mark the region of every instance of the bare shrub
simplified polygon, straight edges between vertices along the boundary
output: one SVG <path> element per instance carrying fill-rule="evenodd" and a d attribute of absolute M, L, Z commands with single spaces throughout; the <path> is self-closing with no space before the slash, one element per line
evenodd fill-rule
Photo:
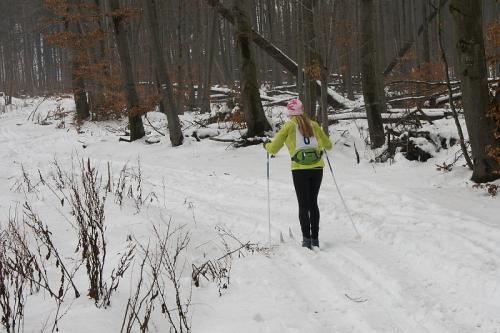
<path fill-rule="evenodd" d="M 61 313 L 61 309 L 67 294 L 71 290 L 73 290 L 75 298 L 79 298 L 80 294 L 74 282 L 74 277 L 80 267 L 79 263 L 70 271 L 64 262 L 62 256 L 52 240 L 52 234 L 47 225 L 43 223 L 37 214 L 33 210 L 29 202 L 24 202 L 23 209 L 24 216 L 23 220 L 24 224 L 30 228 L 32 238 L 34 238 L 36 246 L 36 250 L 43 274 L 38 275 L 42 278 L 44 290 L 47 290 L 56 303 L 56 310 L 53 321 L 52 332 L 58 331 L 58 325 L 61 319 L 67 312 L 67 311 Z M 57 286 L 57 295 L 50 285 L 52 281 L 48 279 L 47 271 L 46 267 L 50 265 L 59 269 L 60 277 L 56 280 Z"/>
<path fill-rule="evenodd" d="M 137 242 L 129 235 L 126 247 L 120 255 L 118 263 L 106 280 L 104 276 L 108 249 L 106 240 L 105 209 L 107 194 L 114 190 L 116 203 L 121 205 L 124 199 L 132 199 L 138 212 L 147 200 L 157 198 L 153 191 L 145 197 L 143 191 L 143 177 L 140 161 L 136 170 L 123 167 L 117 186 L 113 181 L 110 166 L 108 162 L 107 181 L 103 181 L 99 172 L 92 164 L 90 159 L 78 161 L 76 170 L 66 172 L 55 158 L 50 173 L 47 177 L 38 169 L 38 179 L 30 176 L 22 166 L 22 174 L 17 185 L 20 191 L 25 193 L 26 201 L 23 205 L 23 229 L 11 227 L 7 231 L 0 229 L 0 304 L 2 311 L 2 325 L 7 328 L 7 333 L 20 331 L 27 295 L 43 290 L 57 303 L 56 312 L 50 315 L 53 321 L 52 331 L 58 330 L 58 322 L 68 312 L 62 306 L 68 292 L 74 291 L 75 297 L 81 296 L 73 281 L 74 276 L 81 266 L 85 266 L 85 270 L 89 284 L 88 295 L 97 307 L 109 308 L 113 296 L 118 290 L 120 282 L 131 266 L 136 254 Z M 139 282 L 137 297 L 129 299 L 130 313 L 134 314 L 124 329 L 129 331 L 138 324 L 141 331 L 146 331 L 155 306 L 165 314 L 173 327 L 172 332 L 189 332 L 189 326 L 186 315 L 189 306 L 182 302 L 181 289 L 179 277 L 179 256 L 188 244 L 189 238 L 187 234 L 171 247 L 175 234 L 179 234 L 179 230 L 170 230 L 170 223 L 164 239 L 155 228 L 157 243 L 152 251 L 145 251 L 144 263 L 149 277 L 149 272 L 156 272 L 154 280 L 146 279 L 148 283 Z M 75 245 L 78 258 L 74 268 L 68 267 L 64 260 L 65 256 L 58 250 L 53 241 L 52 233 L 32 207 L 29 198 L 37 195 L 42 190 L 53 194 L 60 202 L 62 206 L 68 201 L 73 219 L 62 212 L 63 217 L 76 229 L 78 241 Z M 172 309 L 166 306 L 167 295 L 176 295 Z M 142 268 L 140 281 L 145 281 Z M 8 246 L 10 251 L 3 251 Z"/>
<path fill-rule="evenodd" d="M 123 200 L 125 196 L 125 189 L 127 185 L 128 172 L 127 171 L 128 167 L 126 163 L 121 170 L 119 176 L 117 185 L 115 187 L 115 193 L 114 191 L 115 197 L 115 203 L 116 203 L 121 207 L 123 204 Z"/>
<path fill-rule="evenodd" d="M 138 211 L 139 211 L 143 203 L 142 184 L 142 173 L 140 165 L 140 161 L 138 161 L 138 167 L 137 171 L 132 168 L 129 168 L 127 164 L 123 167 L 120 173 L 117 186 L 116 185 L 115 197 L 120 206 L 122 206 L 124 197 L 126 197 L 133 200 Z"/>
<path fill-rule="evenodd" d="M 58 190 L 62 190 L 66 188 L 68 176 L 67 175 L 62 169 L 58 160 L 54 159 L 52 163 L 52 171 L 50 175 L 51 178 L 53 182 Z"/>
<path fill-rule="evenodd" d="M 22 325 L 27 297 L 42 290 L 46 292 L 56 303 L 57 309 L 54 319 L 52 331 L 57 330 L 59 321 L 64 314 L 60 315 L 60 309 L 68 290 L 73 286 L 75 293 L 75 297 L 79 296 L 78 292 L 74 286 L 73 281 L 74 274 L 69 274 L 51 239 L 51 233 L 26 202 L 24 209 L 23 227 L 28 225 L 28 229 L 24 229 L 19 225 L 17 213 L 9 216 L 8 227 L 0 230 L 0 305 L 2 312 L 1 323 L 8 333 L 22 331 Z M 49 280 L 47 270 L 50 265 L 60 269 L 60 277 L 53 282 Z M 35 242 L 29 241 L 33 237 Z"/>
<path fill-rule="evenodd" d="M 57 297 L 60 298 L 63 296 L 65 280 L 67 278 L 73 290 L 76 298 L 80 297 L 80 294 L 76 286 L 73 281 L 73 277 L 76 271 L 71 273 L 67 268 L 58 250 L 55 246 L 52 239 L 52 233 L 47 226 L 42 222 L 29 203 L 25 202 L 23 206 L 24 212 L 24 224 L 30 228 L 37 244 L 37 251 L 41 259 L 42 257 L 47 261 L 54 257 L 54 265 L 60 269 L 61 277 L 61 283 L 58 290 Z M 46 286 L 50 285 L 47 279 L 45 282 Z M 47 254 L 43 255 L 42 250 Z"/>
<path fill-rule="evenodd" d="M 2 312 L 1 323 L 7 333 L 20 332 L 22 329 L 22 324 L 27 294 L 38 291 L 40 280 L 38 280 L 36 274 L 41 271 L 36 263 L 34 255 L 27 250 L 24 234 L 20 233 L 12 233 L 12 228 L 18 229 L 17 222 L 9 218 L 9 225 L 7 230 L 2 230 L 0 237 L 0 305 Z"/>
<path fill-rule="evenodd" d="M 453 164 L 449 164 L 445 162 L 441 163 L 443 164 L 436 164 L 436 170 L 439 171 L 449 172 L 452 171 L 453 168 Z"/>
<path fill-rule="evenodd" d="M 160 305 L 161 312 L 166 318 L 170 325 L 170 332 L 181 333 L 190 332 L 190 325 L 188 315 L 191 298 L 190 294 L 184 301 L 181 283 L 182 272 L 185 264 L 180 255 L 185 251 L 189 243 L 189 233 L 182 231 L 182 228 L 173 228 L 170 220 L 165 232 L 161 232 L 158 228 L 154 227 L 155 243 L 154 247 L 141 245 L 142 257 L 138 279 L 134 293 L 129 298 L 123 320 L 121 332 L 132 332 L 136 326 L 142 332 L 148 331 L 151 317 L 156 305 Z M 173 304 L 169 304 L 170 295 L 173 295 Z"/>
<path fill-rule="evenodd" d="M 79 182 L 73 178 L 70 185 L 70 197 L 72 209 L 72 213 L 75 217 L 77 223 L 78 233 L 78 243 L 76 251 L 81 253 L 82 261 L 85 265 L 89 282 L 89 287 L 88 296 L 93 299 L 97 305 L 104 294 L 103 273 L 106 257 L 105 222 L 104 208 L 106 197 L 106 192 L 101 193 L 101 180 L 96 169 L 91 164 L 89 158 L 87 162 L 81 161 L 80 166 L 81 173 Z"/>
<path fill-rule="evenodd" d="M 146 262 L 150 257 L 149 245 L 145 250 L 140 266 L 140 269 L 138 281 L 136 285 L 135 292 L 129 297 L 126 308 L 120 332 L 131 332 L 137 323 L 141 332 L 145 332 L 147 329 L 154 301 L 159 293 L 154 292 L 154 283 L 149 283 L 146 287 L 145 276 Z M 156 278 L 154 275 L 152 279 Z"/>
<path fill-rule="evenodd" d="M 216 229 L 218 233 L 225 251 L 225 254 L 217 258 L 208 260 L 198 266 L 192 263 L 192 271 L 191 276 L 193 283 L 196 287 L 200 287 L 202 278 L 210 282 L 215 282 L 218 288 L 219 296 L 222 296 L 222 292 L 229 287 L 230 281 L 230 271 L 231 271 L 233 255 L 237 255 L 239 257 L 245 257 L 245 252 L 252 254 L 263 250 L 256 245 L 249 242 L 243 243 L 233 234 L 219 225 Z M 227 238 L 237 241 L 238 245 L 235 249 L 231 249 L 228 243 Z"/>
<path fill-rule="evenodd" d="M 222 296 L 222 291 L 228 288 L 230 281 L 229 275 L 231 264 L 230 257 L 224 257 L 225 261 L 213 260 L 209 260 L 204 263 L 199 267 L 192 263 L 192 280 L 195 286 L 198 287 L 200 286 L 200 281 L 201 277 L 205 278 L 207 281 L 211 281 L 216 283 L 218 287 L 219 296 Z"/>
<path fill-rule="evenodd" d="M 127 240 L 127 247 L 126 249 L 120 258 L 118 266 L 112 270 L 110 278 L 110 282 L 104 284 L 103 289 L 104 290 L 101 304 L 105 309 L 111 305 L 111 296 L 118 288 L 120 281 L 123 277 L 126 272 L 129 268 L 135 256 L 136 245 L 133 241 L 130 235 Z"/>
<path fill-rule="evenodd" d="M 126 249 L 120 258 L 118 265 L 112 271 L 108 280 L 104 282 L 104 273 L 107 251 L 107 245 L 105 235 L 105 204 L 108 191 L 111 181 L 111 175 L 108 163 L 108 183 L 103 187 L 102 180 L 97 170 L 91 163 L 90 159 L 79 161 L 79 174 L 64 172 L 57 160 L 53 161 L 50 176 L 45 178 L 39 169 L 39 181 L 36 186 L 40 184 L 48 189 L 60 202 L 63 207 L 65 200 L 70 203 L 71 213 L 76 221 L 73 225 L 77 232 L 78 242 L 76 246 L 76 252 L 80 254 L 81 258 L 78 262 L 78 267 L 84 264 L 89 283 L 88 295 L 94 302 L 97 307 L 107 307 L 111 305 L 111 297 L 118 288 L 120 281 L 130 266 L 135 254 L 135 244 L 129 235 Z M 61 286 L 54 295 L 60 297 L 66 292 L 65 281 L 69 281 L 69 285 L 73 288 L 76 297 L 81 296 L 73 282 L 72 277 L 77 271 L 70 272 L 65 265 L 51 238 L 51 233 L 32 208 L 27 200 L 23 206 L 25 223 L 31 230 L 38 247 L 41 258 L 43 253 L 47 253 L 45 259 L 54 258 L 54 265 L 61 270 Z M 32 180 L 27 176 L 23 184 L 31 184 Z"/>
<path fill-rule="evenodd" d="M 42 176 L 42 172 L 38 170 L 39 181 L 35 184 L 27 172 L 22 167 L 23 175 L 20 185 L 25 193 L 29 188 L 32 192 L 41 185 L 46 188 L 58 199 L 63 207 L 65 202 L 70 202 L 71 214 L 77 224 L 72 223 L 70 218 L 64 217 L 76 228 L 78 240 L 75 252 L 80 254 L 79 264 L 85 266 L 89 283 L 88 296 L 93 299 L 97 307 L 108 307 L 111 303 L 111 297 L 118 288 L 121 279 L 130 266 L 135 254 L 135 245 L 130 236 L 127 240 L 127 249 L 122 255 L 117 266 L 111 272 L 108 281 L 104 281 L 104 270 L 106 261 L 107 249 L 105 219 L 105 204 L 107 195 L 113 185 L 112 177 L 109 163 L 108 164 L 108 178 L 105 187 L 98 171 L 92 164 L 90 159 L 78 161 L 79 169 L 78 174 L 74 172 L 68 173 L 63 170 L 56 158 L 52 163 L 52 168 L 49 177 Z M 27 200 L 24 206 L 26 225 L 30 227 L 40 248 L 45 248 L 49 257 L 54 255 L 57 259 L 55 263 L 60 268 L 64 279 L 68 279 L 71 275 L 64 265 L 54 245 L 51 240 L 50 233 L 47 228 L 33 211 Z M 130 190 L 138 208 L 142 205 L 142 173 L 139 166 L 139 171 L 128 172 L 125 165 L 125 176 L 118 181 L 132 188 L 132 183 L 124 180 L 130 177 L 135 181 L 134 191 Z M 77 289 L 73 284 L 75 295 L 79 296 Z M 116 186 L 117 190 L 126 187 Z"/>
<path fill-rule="evenodd" d="M 182 298 L 180 279 L 183 269 L 185 263 L 182 263 L 182 268 L 179 269 L 180 263 L 180 254 L 185 251 L 189 243 L 190 239 L 189 233 L 182 231 L 182 228 L 171 230 L 171 221 L 169 221 L 167 230 L 164 235 L 160 234 L 157 228 L 154 229 L 159 246 L 159 253 L 156 254 L 160 269 L 160 273 L 156 281 L 161 301 L 161 306 L 162 312 L 168 319 L 175 333 L 190 332 L 190 327 L 187 316 L 191 299 L 190 295 L 187 300 L 183 305 Z M 168 308 L 166 287 L 169 283 L 175 294 L 175 304 L 172 309 Z"/>
<path fill-rule="evenodd" d="M 115 202 L 121 207 L 123 204 L 125 198 L 132 199 L 138 213 L 142 207 L 147 201 L 153 202 L 154 200 L 158 201 L 157 195 L 153 192 L 151 192 L 144 196 L 143 187 L 143 178 L 140 160 L 138 158 L 137 168 L 132 168 L 125 164 L 121 169 L 115 189 L 114 193 L 115 197 Z M 106 187 L 111 189 L 111 184 Z"/>
<path fill-rule="evenodd" d="M 39 184 L 41 183 L 37 182 L 36 182 L 32 179 L 30 174 L 25 169 L 23 164 L 21 164 L 21 177 L 18 179 L 16 181 L 11 189 L 12 190 L 16 192 L 33 193 L 37 193 Z"/>

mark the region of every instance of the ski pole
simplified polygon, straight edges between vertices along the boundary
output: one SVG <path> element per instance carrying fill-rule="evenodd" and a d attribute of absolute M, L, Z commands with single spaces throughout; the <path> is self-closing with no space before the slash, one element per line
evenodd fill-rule
<path fill-rule="evenodd" d="M 271 249 L 271 212 L 270 193 L 270 156 L 268 152 L 267 153 L 267 191 L 268 211 L 268 224 L 269 244 L 269 249 Z"/>
<path fill-rule="evenodd" d="M 324 149 L 324 151 L 329 167 L 335 185 L 342 202 L 346 211 L 347 212 L 352 225 L 356 233 L 357 234 L 356 239 L 360 239 L 362 237 L 361 236 L 355 224 L 349 209 L 344 199 L 334 175 L 333 169 L 328 155 L 326 149 Z"/>

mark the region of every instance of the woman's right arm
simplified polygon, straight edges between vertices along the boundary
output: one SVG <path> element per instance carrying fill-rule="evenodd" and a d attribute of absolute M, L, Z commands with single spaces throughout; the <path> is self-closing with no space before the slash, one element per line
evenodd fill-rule
<path fill-rule="evenodd" d="M 292 125 L 291 122 L 287 122 L 280 130 L 276 135 L 273 141 L 265 145 L 265 147 L 268 153 L 272 155 L 276 155 L 283 146 L 289 133 L 290 127 Z"/>

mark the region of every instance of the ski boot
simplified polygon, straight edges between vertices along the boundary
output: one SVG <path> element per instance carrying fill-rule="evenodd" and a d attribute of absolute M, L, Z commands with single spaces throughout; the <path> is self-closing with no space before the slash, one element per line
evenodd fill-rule
<path fill-rule="evenodd" d="M 312 243 L 310 238 L 303 237 L 302 243 L 302 247 L 305 247 L 309 249 L 312 249 Z"/>
<path fill-rule="evenodd" d="M 311 246 L 314 247 L 319 247 L 319 239 L 311 239 Z"/>

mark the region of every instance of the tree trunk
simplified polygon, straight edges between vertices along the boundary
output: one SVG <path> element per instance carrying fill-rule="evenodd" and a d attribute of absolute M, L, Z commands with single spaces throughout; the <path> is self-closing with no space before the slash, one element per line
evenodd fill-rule
<path fill-rule="evenodd" d="M 380 50 L 378 57 L 379 59 L 380 68 L 384 68 L 386 61 L 385 37 L 386 27 L 385 23 L 384 10 L 383 1 L 378 1 L 377 8 L 376 23 L 378 35 L 378 40 L 377 45 L 379 45 L 378 50 Z"/>
<path fill-rule="evenodd" d="M 424 24 L 423 34 L 422 39 L 423 37 L 422 50 L 423 54 L 422 55 L 422 59 L 425 65 L 429 65 L 431 60 L 430 51 L 429 27 L 429 25 L 428 24 Z M 427 16 L 427 11 L 428 3 L 424 0 L 421 5 L 422 7 L 422 16 L 424 20 Z M 427 77 L 428 73 L 428 67 L 425 74 Z"/>
<path fill-rule="evenodd" d="M 329 123 L 328 118 L 328 105 L 327 101 L 328 89 L 328 70 L 326 66 L 322 64 L 321 67 L 321 111 L 320 115 L 321 121 L 321 125 L 324 132 L 328 134 L 328 127 Z"/>
<path fill-rule="evenodd" d="M 183 3 L 186 0 L 178 0 L 178 5 L 177 44 L 177 105 L 179 114 L 184 114 L 184 109 L 183 105 L 185 89 L 184 81 L 183 68 L 184 64 L 183 43 L 182 37 L 183 37 L 184 12 L 184 8 Z"/>
<path fill-rule="evenodd" d="M 43 65 L 42 54 L 43 53 L 42 48 L 42 36 L 39 32 L 36 36 L 36 42 L 35 40 L 36 48 L 36 61 L 38 72 L 37 84 L 37 88 L 38 92 L 43 91 L 43 89 L 45 81 L 45 69 Z"/>
<path fill-rule="evenodd" d="M 227 61 L 227 65 L 229 69 L 230 77 L 230 81 L 232 85 L 235 80 L 235 76 L 234 72 L 235 68 L 234 62 L 235 64 L 235 55 L 234 48 L 233 39 L 229 37 L 231 34 L 231 25 L 226 23 L 228 23 L 229 22 L 225 22 L 224 26 L 226 34 L 225 40 L 226 40 Z"/>
<path fill-rule="evenodd" d="M 347 99 L 354 100 L 353 80 L 352 79 L 353 54 L 352 50 L 355 43 L 352 36 L 354 34 L 355 26 L 353 16 L 354 9 L 353 7 L 352 0 L 338 0 L 335 2 L 336 16 L 336 45 L 340 53 L 339 58 L 339 64 L 341 71 L 343 83 L 344 91 L 347 95 Z"/>
<path fill-rule="evenodd" d="M 74 55 L 72 62 L 72 87 L 75 101 L 76 111 L 77 118 L 81 120 L 86 119 L 90 116 L 89 106 L 85 87 L 84 80 L 81 76 L 77 74 L 80 66 Z"/>
<path fill-rule="evenodd" d="M 267 12 L 267 18 L 269 29 L 269 38 L 272 43 L 277 43 L 276 32 L 276 20 L 277 16 L 275 10 L 275 0 L 267 0 L 266 4 Z M 271 69 L 272 71 L 272 81 L 275 86 L 280 84 L 281 79 L 280 70 L 275 61 L 273 61 Z"/>
<path fill-rule="evenodd" d="M 305 76 L 305 102 L 304 100 L 305 113 L 312 118 L 317 120 L 316 110 L 317 98 L 316 81 L 320 79 L 320 73 L 321 69 L 316 48 L 316 38 L 314 28 L 314 17 L 313 10 L 318 0 L 301 0 L 301 4 L 303 11 L 303 26 L 301 27 L 304 32 L 304 45 L 303 43 L 305 58 L 304 66 Z"/>
<path fill-rule="evenodd" d="M 457 129 L 460 141 L 462 152 L 468 166 L 472 170 L 474 170 L 473 162 L 470 158 L 465 141 L 464 136 L 457 111 L 453 100 L 453 88 L 451 82 L 449 71 L 449 67 L 447 58 L 443 44 L 442 30 L 441 17 L 441 10 L 438 15 L 438 42 L 442 61 L 444 65 L 446 84 L 448 91 L 450 108 L 451 108 L 453 116 Z"/>
<path fill-rule="evenodd" d="M 160 44 L 158 20 L 156 14 L 156 0 L 142 0 L 147 18 L 150 41 L 153 53 L 153 58 L 157 72 L 157 77 L 162 88 L 162 101 L 166 112 L 170 137 L 170 140 L 173 146 L 178 146 L 183 144 L 183 136 L 180 123 L 172 85 L 163 56 L 163 51 Z"/>
<path fill-rule="evenodd" d="M 223 71 L 224 77 L 224 82 L 228 85 L 232 85 L 233 79 L 233 68 L 231 67 L 230 60 L 231 57 L 230 52 L 231 47 L 228 45 L 230 42 L 230 38 L 225 37 L 225 31 L 227 23 L 224 21 L 224 27 L 220 27 L 216 30 L 218 30 L 218 36 L 220 48 L 221 48 L 220 53 L 221 66 Z"/>
<path fill-rule="evenodd" d="M 87 119 L 90 115 L 90 109 L 87 97 L 87 93 L 83 77 L 80 73 L 81 71 L 80 69 L 82 65 L 78 55 L 79 50 L 73 48 L 71 53 L 72 59 L 71 58 L 72 66 L 71 74 L 72 84 L 72 89 L 74 96 L 76 111 L 77 118 L 80 120 Z M 77 22 L 73 22 L 65 21 L 64 26 L 65 31 L 70 31 L 81 35 L 81 31 L 79 31 L 77 26 Z"/>
<path fill-rule="evenodd" d="M 284 41 L 282 45 L 291 53 L 293 54 L 293 50 L 296 43 L 293 38 L 293 34 L 296 28 L 295 29 L 296 24 L 293 24 L 295 19 L 293 12 L 294 7 L 292 2 L 284 1 L 283 6 L 284 6 L 283 11 L 283 23 L 284 33 L 283 37 Z M 289 73 L 286 77 L 287 84 L 291 84 L 294 79 L 293 74 Z M 292 22 L 292 24 L 287 24 L 288 22 Z"/>
<path fill-rule="evenodd" d="M 264 136 L 264 132 L 272 129 L 266 117 L 262 106 L 257 78 L 257 72 L 250 38 L 251 34 L 251 28 L 250 23 L 245 6 L 245 0 L 233 0 L 233 12 L 236 24 L 236 39 L 239 51 L 240 65 L 241 102 L 245 116 L 248 130 L 246 137 Z"/>
<path fill-rule="evenodd" d="M 201 113 L 210 113 L 210 98 L 212 69 L 213 65 L 214 57 L 214 52 L 216 45 L 216 41 L 215 37 L 217 31 L 216 28 L 218 23 L 217 19 L 217 15 L 214 11 L 213 13 L 211 25 L 209 29 L 210 32 L 207 45 L 208 49 L 208 57 L 206 65 L 207 65 L 204 82 L 203 88 L 203 95 L 201 109 Z"/>
<path fill-rule="evenodd" d="M 482 5 L 481 1 L 473 0 L 451 0 L 450 9 L 453 17 L 455 30 L 454 39 L 458 74 L 461 81 L 463 107 L 472 150 L 472 154 L 474 166 L 472 180 L 479 183 L 491 181 L 500 177 L 500 166 L 497 161 L 487 155 L 486 149 L 490 144 L 493 148 L 500 147 L 500 139 L 495 139 L 494 135 L 495 125 L 493 121 L 487 117 L 489 101 L 489 94 L 487 82 L 487 70 L 483 36 Z"/>
<path fill-rule="evenodd" d="M 296 22 L 297 30 L 297 41 L 298 39 L 297 48 L 297 69 L 296 76 L 297 92 L 300 100 L 305 100 L 304 87 L 304 49 L 305 51 L 304 42 L 304 33 L 302 28 L 303 26 L 303 10 L 301 2 L 297 2 L 296 9 L 296 14 L 297 18 Z"/>
<path fill-rule="evenodd" d="M 93 47 L 93 50 L 88 51 L 93 55 L 88 59 L 94 59 L 94 64 L 103 64 L 102 69 L 102 78 L 95 79 L 93 89 L 91 89 L 92 104 L 91 106 L 93 114 L 95 114 L 97 118 L 104 114 L 108 110 L 105 110 L 105 95 L 107 87 L 105 86 L 104 82 L 109 81 L 110 77 L 110 72 L 108 66 L 106 56 L 106 41 L 104 37 L 99 39 L 98 45 Z M 91 29 L 96 29 L 104 33 L 106 30 L 106 19 L 103 13 L 104 11 L 102 7 L 101 0 L 93 0 L 96 10 L 98 16 L 95 20 L 95 26 Z"/>
<path fill-rule="evenodd" d="M 34 63 L 33 54 L 32 31 L 24 31 L 24 36 L 23 40 L 24 52 L 23 51 L 24 58 L 23 60 L 25 68 L 25 87 L 26 93 L 30 96 L 32 96 L 34 92 L 33 87 L 34 68 L 33 63 Z M 26 4 L 23 4 L 23 13 L 24 29 L 30 25 L 25 12 L 26 10 Z"/>
<path fill-rule="evenodd" d="M 381 95 L 381 83 L 382 76 L 378 70 L 378 57 L 376 48 L 377 39 L 375 25 L 375 9 L 374 0 L 361 0 L 361 56 L 362 76 L 363 92 L 368 123 L 371 145 L 372 148 L 380 148 L 385 142 L 385 137 L 381 114 L 384 109 L 384 99 Z"/>
<path fill-rule="evenodd" d="M 327 5 L 317 3 L 314 7 L 314 15 L 316 19 L 314 27 L 316 36 L 318 36 L 318 42 L 316 46 L 317 57 L 320 65 L 320 78 L 321 84 L 320 107 L 319 117 L 321 121 L 321 125 L 325 133 L 328 133 L 328 128 L 329 124 L 328 119 L 328 103 L 327 99 L 328 93 L 328 79 L 332 62 L 327 60 L 333 58 L 332 52 L 334 41 L 332 30 L 332 28 L 336 23 L 335 15 L 324 15 L 323 12 L 327 9 Z M 334 6 L 334 13 L 336 9 Z"/>
<path fill-rule="evenodd" d="M 130 135 L 130 142 L 144 137 L 145 133 L 141 116 L 140 114 L 136 114 L 139 106 L 139 97 L 135 86 L 133 70 L 129 47 L 125 22 L 123 22 L 123 16 L 119 13 L 120 9 L 119 0 L 109 0 L 111 11 L 115 12 L 112 18 L 114 31 L 121 64 L 121 72 L 125 93 L 126 93 L 129 119 Z"/>

